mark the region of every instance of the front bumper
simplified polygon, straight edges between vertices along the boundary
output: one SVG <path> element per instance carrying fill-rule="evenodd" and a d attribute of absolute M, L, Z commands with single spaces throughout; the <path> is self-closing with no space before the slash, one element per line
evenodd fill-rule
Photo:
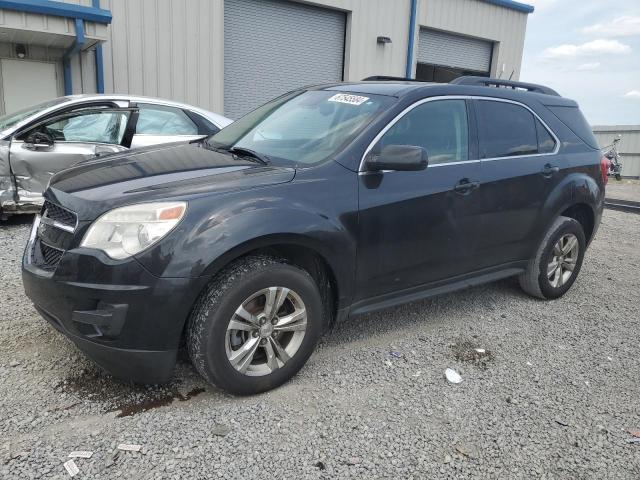
<path fill-rule="evenodd" d="M 101 252 L 79 248 L 66 251 L 53 272 L 43 270 L 30 262 L 29 243 L 23 259 L 22 274 L 25 291 L 41 315 L 59 331 L 69 338 L 94 362 L 117 378 L 138 383 L 161 383 L 171 378 L 184 324 L 199 293 L 206 284 L 207 278 L 160 278 L 153 275 L 134 259 L 115 262 Z"/>

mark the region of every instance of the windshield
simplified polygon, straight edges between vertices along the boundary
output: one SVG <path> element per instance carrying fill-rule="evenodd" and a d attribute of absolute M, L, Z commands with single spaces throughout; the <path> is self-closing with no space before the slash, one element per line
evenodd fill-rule
<path fill-rule="evenodd" d="M 275 164 L 299 166 L 308 166 L 325 161 L 340 150 L 350 141 L 386 107 L 393 102 L 394 98 L 380 95 L 341 93 L 334 91 L 298 91 L 279 98 L 255 110 L 208 139 L 207 143 L 212 148 L 228 150 L 232 148 L 252 150 Z"/>
<path fill-rule="evenodd" d="M 62 103 L 68 101 L 66 97 L 63 97 L 52 100 L 28 107 L 24 109 L 0 117 L 0 132 L 10 128 L 42 110 Z"/>

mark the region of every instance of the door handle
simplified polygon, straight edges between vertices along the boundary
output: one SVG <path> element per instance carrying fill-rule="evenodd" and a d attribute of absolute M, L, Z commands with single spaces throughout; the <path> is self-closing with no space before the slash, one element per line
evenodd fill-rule
<path fill-rule="evenodd" d="M 476 181 L 470 181 L 467 177 L 459 181 L 454 187 L 454 191 L 459 194 L 463 195 L 467 195 L 480 186 L 480 182 Z"/>
<path fill-rule="evenodd" d="M 553 166 L 550 164 L 546 164 L 543 168 L 542 172 L 543 176 L 547 177 L 551 177 L 553 174 L 558 173 L 560 169 L 559 168 L 558 166 Z"/>

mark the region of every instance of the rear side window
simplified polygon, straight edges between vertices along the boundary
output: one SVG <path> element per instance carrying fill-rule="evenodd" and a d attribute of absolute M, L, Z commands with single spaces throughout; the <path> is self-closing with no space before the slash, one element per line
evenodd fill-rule
<path fill-rule="evenodd" d="M 136 129 L 136 134 L 157 135 L 165 135 L 169 136 L 178 135 L 198 135 L 198 129 L 196 124 L 179 108 L 148 104 L 139 104 L 139 116 Z"/>
<path fill-rule="evenodd" d="M 590 126 L 580 110 L 576 107 L 550 106 L 546 106 L 550 111 L 570 129 L 572 130 L 574 134 L 584 141 L 587 145 L 595 149 L 599 149 L 599 146 Z"/>
<path fill-rule="evenodd" d="M 477 102 L 478 126 L 481 158 L 499 158 L 503 157 L 538 154 L 538 137 L 534 115 L 527 109 L 519 105 L 503 102 L 482 100 Z"/>
<path fill-rule="evenodd" d="M 554 151 L 556 146 L 556 142 L 545 126 L 539 121 L 541 120 L 536 119 L 536 126 L 538 142 L 538 153 L 550 153 Z"/>
<path fill-rule="evenodd" d="M 409 145 L 423 147 L 427 152 L 430 165 L 463 161 L 468 160 L 469 153 L 468 126 L 466 104 L 464 100 L 439 100 L 425 103 L 416 107 L 406 114 L 387 131 L 378 144 L 380 148 L 390 145 Z"/>

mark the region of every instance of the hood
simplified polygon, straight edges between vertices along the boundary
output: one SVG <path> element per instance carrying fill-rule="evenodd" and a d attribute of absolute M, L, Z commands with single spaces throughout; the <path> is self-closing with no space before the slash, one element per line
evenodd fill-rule
<path fill-rule="evenodd" d="M 225 192 L 289 182 L 295 177 L 295 168 L 267 166 L 234 158 L 231 154 L 222 153 L 203 148 L 200 143 L 187 144 L 181 143 L 142 149 L 109 156 L 105 158 L 82 163 L 56 174 L 51 181 L 45 197 L 76 212 L 81 220 L 93 220 L 96 216 L 96 209 L 101 213 L 109 209 L 128 204 L 188 197 L 194 195 Z"/>

